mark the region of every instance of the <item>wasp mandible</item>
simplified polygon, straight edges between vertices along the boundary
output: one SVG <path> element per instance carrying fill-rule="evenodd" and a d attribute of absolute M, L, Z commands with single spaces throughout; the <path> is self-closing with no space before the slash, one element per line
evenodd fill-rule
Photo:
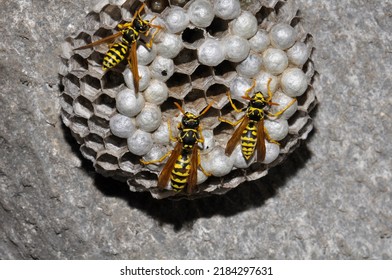
<path fill-rule="evenodd" d="M 122 36 L 121 41 L 117 43 L 109 43 L 109 49 L 103 58 L 102 69 L 106 70 L 114 67 L 126 58 L 133 75 L 135 90 L 137 93 L 139 90 L 139 82 L 140 78 L 138 70 L 137 53 L 136 54 L 137 47 L 137 43 L 139 40 L 141 33 L 147 37 L 150 35 L 151 28 L 156 28 L 155 32 L 151 36 L 149 41 L 144 45 L 149 49 L 151 48 L 153 39 L 162 27 L 158 25 L 150 24 L 157 17 L 155 16 L 150 20 L 142 19 L 140 15 L 145 6 L 144 2 L 139 9 L 135 13 L 131 21 L 123 24 L 118 24 L 117 27 L 120 31 L 116 33 L 81 47 L 74 49 L 79 50 L 90 48 L 107 42 L 113 42 L 117 37 Z"/>
<path fill-rule="evenodd" d="M 238 109 L 233 102 L 229 91 L 227 94 L 229 101 L 233 109 L 238 113 L 246 111 L 243 117 L 234 123 L 224 119 L 220 118 L 220 121 L 228 123 L 233 126 L 239 125 L 232 136 L 229 140 L 226 146 L 225 153 L 230 156 L 241 139 L 241 151 L 246 161 L 249 161 L 255 152 L 257 152 L 257 161 L 261 162 L 264 161 L 266 152 L 265 139 L 269 142 L 278 144 L 279 143 L 270 138 L 268 132 L 264 126 L 264 119 L 265 115 L 272 117 L 278 117 L 288 109 L 291 105 L 297 101 L 294 99 L 283 109 L 275 113 L 270 113 L 269 110 L 271 106 L 278 106 L 279 104 L 271 102 L 273 95 L 270 89 L 270 83 L 272 79 L 269 79 L 267 84 L 268 94 L 268 98 L 265 98 L 260 91 L 256 92 L 252 98 L 248 95 L 254 88 L 256 84 L 254 80 L 252 87 L 247 90 L 242 98 L 249 101 L 248 106 L 242 109 Z"/>
<path fill-rule="evenodd" d="M 172 136 L 169 122 L 169 136 L 171 140 L 177 142 L 177 143 L 173 150 L 168 152 L 159 159 L 150 161 L 140 160 L 144 165 L 161 162 L 170 155 L 170 156 L 159 176 L 158 181 L 158 188 L 163 189 L 167 186 L 170 178 L 170 183 L 173 190 L 178 192 L 182 191 L 186 188 L 187 193 L 192 193 L 193 190 L 197 183 L 197 171 L 198 167 L 206 176 L 211 176 L 211 174 L 205 171 L 201 165 L 201 162 L 198 145 L 200 143 L 204 143 L 204 138 L 201 131 L 200 118 L 209 110 L 213 103 L 210 104 L 197 116 L 189 112 L 185 112 L 179 104 L 175 102 L 174 104 L 176 105 L 183 115 L 181 122 L 178 125 L 179 132 L 177 137 Z"/>

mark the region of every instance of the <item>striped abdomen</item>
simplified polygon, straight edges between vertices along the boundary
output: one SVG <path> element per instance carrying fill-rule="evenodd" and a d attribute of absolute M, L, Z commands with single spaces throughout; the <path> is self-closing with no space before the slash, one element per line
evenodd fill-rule
<path fill-rule="evenodd" d="M 106 70 L 111 68 L 115 66 L 121 62 L 125 57 L 128 51 L 128 45 L 121 42 L 120 43 L 116 43 L 111 46 L 111 47 L 105 55 L 103 61 L 103 67 L 102 65 L 103 70 Z"/>
<path fill-rule="evenodd" d="M 241 136 L 241 145 L 242 153 L 246 160 L 249 160 L 250 158 L 254 153 L 257 141 L 257 122 L 253 121 L 249 121 Z"/>
<path fill-rule="evenodd" d="M 190 162 L 191 160 L 192 150 L 184 149 L 178 157 L 176 163 L 175 163 L 170 176 L 171 184 L 172 188 L 176 191 L 182 191 L 185 187 L 187 185 L 188 179 L 190 172 L 191 166 Z"/>

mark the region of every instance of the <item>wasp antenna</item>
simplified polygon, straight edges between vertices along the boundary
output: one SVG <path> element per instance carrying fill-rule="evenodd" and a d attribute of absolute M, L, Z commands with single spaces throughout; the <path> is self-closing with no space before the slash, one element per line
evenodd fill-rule
<path fill-rule="evenodd" d="M 199 114 L 199 118 L 200 117 L 203 115 L 210 109 L 214 102 L 213 102 L 209 103 L 209 105 Z"/>
<path fill-rule="evenodd" d="M 181 111 L 181 113 L 185 114 L 185 112 L 179 103 L 175 102 L 174 101 L 175 106 Z"/>
<path fill-rule="evenodd" d="M 252 98 L 248 95 L 245 95 L 241 97 L 244 98 L 242 99 L 249 100 L 249 102 Z"/>

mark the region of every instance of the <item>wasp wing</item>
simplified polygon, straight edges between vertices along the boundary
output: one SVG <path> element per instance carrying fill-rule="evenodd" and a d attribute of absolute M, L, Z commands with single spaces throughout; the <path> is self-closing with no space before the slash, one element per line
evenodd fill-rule
<path fill-rule="evenodd" d="M 199 152 L 197 142 L 193 147 L 190 162 L 190 171 L 187 186 L 187 191 L 188 193 L 192 193 L 193 192 L 193 188 L 197 185 L 197 171 L 199 164 Z"/>
<path fill-rule="evenodd" d="M 137 50 L 137 42 L 133 42 L 135 43 L 132 43 L 128 59 L 128 62 L 130 66 L 132 73 L 134 82 L 135 92 L 138 93 L 139 91 L 139 84 L 140 78 L 138 69 Z"/>
<path fill-rule="evenodd" d="M 240 124 L 237 128 L 232 136 L 229 140 L 226 146 L 225 153 L 226 155 L 230 156 L 240 139 L 242 134 L 249 122 L 249 118 L 245 115 L 242 120 Z"/>
<path fill-rule="evenodd" d="M 83 46 L 79 47 L 73 50 L 80 50 L 90 48 L 94 46 L 102 44 L 108 42 L 113 41 L 123 33 L 121 32 L 117 32 L 119 33 L 116 33 L 106 37 L 99 40 Z"/>
<path fill-rule="evenodd" d="M 182 150 L 182 142 L 177 142 L 177 143 L 164 167 L 159 176 L 158 181 L 158 188 L 162 189 L 166 188 L 167 185 L 170 178 L 171 173 L 174 167 L 176 161 Z"/>
<path fill-rule="evenodd" d="M 264 123 L 264 119 L 262 119 L 258 122 L 257 133 L 257 141 L 256 145 L 257 155 L 257 161 L 260 162 L 264 161 L 266 152 L 265 140 Z"/>

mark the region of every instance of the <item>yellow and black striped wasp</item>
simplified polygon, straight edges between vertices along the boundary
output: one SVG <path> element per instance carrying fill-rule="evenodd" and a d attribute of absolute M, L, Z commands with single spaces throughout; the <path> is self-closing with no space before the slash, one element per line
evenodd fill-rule
<path fill-rule="evenodd" d="M 118 24 L 117 27 L 120 31 L 116 33 L 81 47 L 74 49 L 79 50 L 90 48 L 105 43 L 113 42 L 117 37 L 122 36 L 121 41 L 117 43 L 109 43 L 109 49 L 103 58 L 102 69 L 106 70 L 114 67 L 126 58 L 133 75 L 135 90 L 137 93 L 139 90 L 139 82 L 140 78 L 138 70 L 137 53 L 136 54 L 137 47 L 137 43 L 139 40 L 141 34 L 147 37 L 150 35 L 151 28 L 156 28 L 155 32 L 151 36 L 149 42 L 144 45 L 149 49 L 151 48 L 153 39 L 162 27 L 158 25 L 154 25 L 150 23 L 157 17 L 155 16 L 150 20 L 146 20 L 141 18 L 140 14 L 146 5 L 143 3 L 139 9 L 135 13 L 131 21 L 123 24 Z"/>
<path fill-rule="evenodd" d="M 257 152 L 257 161 L 261 162 L 264 161 L 266 152 L 265 139 L 270 142 L 278 144 L 277 142 L 271 139 L 264 125 L 264 119 L 265 115 L 272 117 L 278 117 L 288 109 L 296 100 L 295 98 L 283 109 L 275 113 L 268 112 L 272 105 L 278 106 L 279 104 L 272 102 L 272 93 L 270 89 L 270 83 L 272 79 L 269 79 L 267 86 L 268 92 L 268 98 L 265 98 L 260 91 L 256 92 L 252 98 L 248 94 L 253 90 L 256 84 L 254 80 L 252 87 L 245 91 L 243 98 L 249 101 L 248 106 L 242 109 L 238 109 L 233 102 L 230 95 L 230 92 L 227 93 L 232 108 L 237 112 L 241 112 L 246 111 L 243 117 L 234 123 L 220 118 L 220 121 L 226 122 L 233 126 L 239 125 L 232 136 L 229 140 L 226 146 L 225 153 L 230 156 L 241 139 L 241 151 L 246 161 L 249 161 L 255 152 Z"/>
<path fill-rule="evenodd" d="M 200 143 L 204 143 L 204 138 L 201 132 L 200 119 L 210 108 L 212 104 L 210 104 L 197 116 L 189 112 L 185 112 L 179 104 L 175 102 L 175 104 L 179 109 L 183 115 L 181 122 L 178 125 L 179 132 L 177 138 L 171 136 L 170 123 L 169 124 L 169 135 L 171 140 L 177 142 L 177 143 L 173 150 L 167 153 L 159 159 L 150 161 L 141 160 L 141 163 L 146 164 L 158 163 L 161 162 L 170 155 L 170 156 L 159 176 L 158 181 L 158 188 L 163 189 L 167 186 L 170 178 L 170 183 L 173 190 L 179 192 L 184 191 L 185 188 L 188 193 L 192 193 L 197 183 L 197 170 L 200 166 L 200 170 L 207 176 L 211 175 L 202 168 L 198 145 Z"/>

